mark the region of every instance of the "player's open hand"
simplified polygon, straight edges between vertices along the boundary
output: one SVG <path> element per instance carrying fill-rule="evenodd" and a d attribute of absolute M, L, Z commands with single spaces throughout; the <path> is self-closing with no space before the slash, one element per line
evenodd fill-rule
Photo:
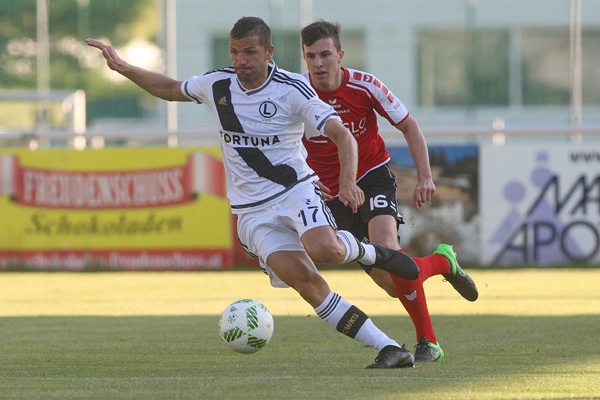
<path fill-rule="evenodd" d="M 354 183 L 346 185 L 340 184 L 339 196 L 339 200 L 346 206 L 351 208 L 354 213 L 356 213 L 359 207 L 363 204 L 365 199 L 363 191 Z"/>
<path fill-rule="evenodd" d="M 431 178 L 423 180 L 420 180 L 418 183 L 414 191 L 412 201 L 413 206 L 418 209 L 426 202 L 431 200 L 435 194 L 436 188 Z"/>
<path fill-rule="evenodd" d="M 89 38 L 85 39 L 85 43 L 89 46 L 94 47 L 101 50 L 103 56 L 107 62 L 107 66 L 112 70 L 119 72 L 122 68 L 125 63 L 118 55 L 114 49 L 110 46 L 98 40 Z"/>

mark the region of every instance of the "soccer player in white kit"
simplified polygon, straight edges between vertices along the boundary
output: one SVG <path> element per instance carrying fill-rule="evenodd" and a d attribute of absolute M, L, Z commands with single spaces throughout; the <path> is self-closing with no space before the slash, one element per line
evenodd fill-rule
<path fill-rule="evenodd" d="M 229 37 L 229 51 L 233 66 L 212 71 L 181 81 L 131 65 L 120 58 L 112 47 L 93 39 L 87 39 L 86 43 L 101 50 L 108 66 L 153 95 L 169 101 L 190 101 L 208 104 L 212 109 L 220 131 L 220 144 L 227 180 L 227 194 L 233 211 L 238 217 L 238 236 L 245 249 L 259 259 L 261 266 L 276 287 L 292 287 L 314 308 L 317 315 L 342 333 L 377 349 L 379 353 L 374 363 L 366 368 L 398 368 L 414 366 L 414 358 L 410 352 L 377 328 L 366 314 L 333 291 L 317 270 L 315 263 L 344 263 L 355 261 L 387 271 L 405 279 L 416 279 L 420 273 L 416 263 L 404 254 L 381 246 L 361 243 L 349 232 L 336 230 L 335 222 L 321 198 L 321 193 L 315 182 L 319 179 L 306 162 L 306 153 L 302 143 L 305 124 L 312 126 L 320 134 L 324 134 L 337 144 L 340 163 L 339 198 L 348 207 L 356 211 L 364 200 L 364 193 L 356 186 L 357 156 L 356 142 L 332 107 L 322 102 L 302 75 L 278 69 L 272 59 L 274 48 L 271 41 L 271 30 L 261 18 L 244 16 L 234 24 Z"/>

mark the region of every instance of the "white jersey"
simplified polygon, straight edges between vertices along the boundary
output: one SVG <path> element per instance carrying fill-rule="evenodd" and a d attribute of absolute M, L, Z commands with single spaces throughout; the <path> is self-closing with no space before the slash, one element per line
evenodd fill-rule
<path fill-rule="evenodd" d="M 227 193 L 233 212 L 239 214 L 267 206 L 300 182 L 317 180 L 316 175 L 306 162 L 306 151 L 302 143 L 304 124 L 312 125 L 322 135 L 325 122 L 331 118 L 339 118 L 333 108 L 320 100 L 305 78 L 298 74 L 279 69 L 271 60 L 268 79 L 260 88 L 249 90 L 245 89 L 238 80 L 232 67 L 207 72 L 200 76 L 195 76 L 182 83 L 182 92 L 193 102 L 210 104 L 220 130 L 220 143 L 227 180 Z"/>

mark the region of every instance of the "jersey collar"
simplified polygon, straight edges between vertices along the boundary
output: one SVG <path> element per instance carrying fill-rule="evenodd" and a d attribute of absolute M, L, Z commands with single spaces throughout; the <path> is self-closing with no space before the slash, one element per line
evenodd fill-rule
<path fill-rule="evenodd" d="M 245 94 L 249 96 L 257 93 L 261 91 L 268 86 L 268 85 L 273 78 L 275 74 L 277 71 L 277 67 L 273 60 L 269 60 L 269 64 L 268 67 L 269 73 L 267 78 L 265 82 L 259 87 L 255 89 L 247 90 L 249 89 L 244 88 L 240 81 L 235 77 L 239 87 Z"/>

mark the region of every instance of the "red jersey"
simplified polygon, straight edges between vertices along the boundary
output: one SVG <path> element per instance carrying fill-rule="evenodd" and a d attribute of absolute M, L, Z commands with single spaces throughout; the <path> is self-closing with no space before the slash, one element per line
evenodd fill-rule
<path fill-rule="evenodd" d="M 372 75 L 356 70 L 343 68 L 344 76 L 342 85 L 333 92 L 323 92 L 313 87 L 320 99 L 332 106 L 341 118 L 345 127 L 349 129 L 357 141 L 358 147 L 358 169 L 357 174 L 358 180 L 370 171 L 386 163 L 390 157 L 379 131 L 376 112 L 385 118 L 394 126 L 404 120 L 409 114 L 404 104 L 380 81 Z M 339 176 L 340 170 L 337 146 L 328 137 L 307 131 L 302 141 L 308 152 L 307 162 L 320 178 L 321 182 L 331 190 L 331 195 L 338 196 L 339 192 Z M 312 83 L 309 73 L 305 71 L 304 76 Z"/>

